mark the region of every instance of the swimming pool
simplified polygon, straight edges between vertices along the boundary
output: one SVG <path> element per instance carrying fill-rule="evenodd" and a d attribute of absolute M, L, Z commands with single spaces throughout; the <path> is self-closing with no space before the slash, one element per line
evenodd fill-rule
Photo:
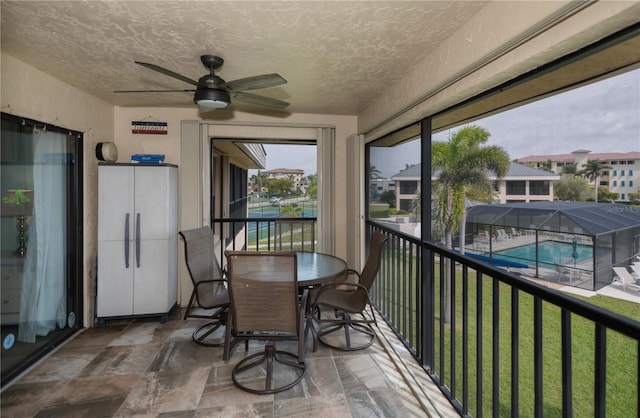
<path fill-rule="evenodd" d="M 538 244 L 538 262 L 539 266 L 553 269 L 557 265 L 567 264 L 566 259 L 573 261 L 573 244 L 569 242 L 546 241 Z M 498 251 L 492 253 L 501 258 L 509 259 L 531 265 L 535 265 L 536 259 L 536 243 Z M 576 248 L 578 257 L 575 259 L 576 263 L 588 260 L 593 256 L 592 246 L 589 245 L 577 244 Z"/>

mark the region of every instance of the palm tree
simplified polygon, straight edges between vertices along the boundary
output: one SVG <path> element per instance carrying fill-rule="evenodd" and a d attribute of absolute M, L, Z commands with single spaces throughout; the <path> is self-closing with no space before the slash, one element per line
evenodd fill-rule
<path fill-rule="evenodd" d="M 257 173 L 257 174 L 251 176 L 250 181 L 252 185 L 254 191 L 256 191 L 261 194 L 263 185 L 266 184 L 266 181 L 268 177 L 267 174 L 262 173 L 259 169 Z"/>
<path fill-rule="evenodd" d="M 540 164 L 540 168 L 543 170 L 552 172 L 552 161 L 550 160 L 548 160 Z"/>
<path fill-rule="evenodd" d="M 604 170 L 611 169 L 610 166 L 603 165 L 601 161 L 595 160 L 587 160 L 587 162 L 581 166 L 584 168 L 577 173 L 588 179 L 595 184 L 595 202 L 598 203 L 598 187 L 600 180 L 600 178 L 603 174 Z"/>
<path fill-rule="evenodd" d="M 575 176 L 579 176 L 578 171 L 577 165 L 574 163 L 568 163 L 562 167 L 562 174 L 571 175 L 575 177 Z"/>
<path fill-rule="evenodd" d="M 369 168 L 370 184 L 370 190 L 369 192 L 372 199 L 374 195 L 375 195 L 377 190 L 376 185 L 373 181 L 381 177 L 381 173 L 380 170 L 373 165 L 372 164 Z"/>
<path fill-rule="evenodd" d="M 376 166 L 372 165 L 371 164 L 369 172 L 371 179 L 377 179 L 381 177 L 381 173 L 379 169 Z"/>
<path fill-rule="evenodd" d="M 293 206 L 292 204 L 288 204 L 280 209 L 280 216 L 282 217 L 295 218 L 301 217 L 302 209 L 302 207 L 298 206 Z"/>
<path fill-rule="evenodd" d="M 434 186 L 435 200 L 434 233 L 444 235 L 446 248 L 453 249 L 452 236 L 464 224 L 466 215 L 465 202 L 468 190 L 473 190 L 474 194 L 481 193 L 491 196 L 493 185 L 487 174 L 489 170 L 493 171 L 499 179 L 507 173 L 509 165 L 509 156 L 505 150 L 497 146 L 483 146 L 488 140 L 490 133 L 482 127 L 471 125 L 461 129 L 452 135 L 447 142 L 433 142 L 432 147 L 432 169 L 439 174 Z M 450 270 L 447 266 L 444 270 L 447 272 L 445 321 L 450 322 Z M 461 248 L 465 245 L 461 242 Z"/>

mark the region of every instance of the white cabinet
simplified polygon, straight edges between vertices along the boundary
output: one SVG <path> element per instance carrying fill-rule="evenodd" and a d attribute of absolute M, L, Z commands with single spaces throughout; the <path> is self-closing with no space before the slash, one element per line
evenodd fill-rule
<path fill-rule="evenodd" d="M 166 322 L 169 311 L 177 304 L 177 184 L 178 171 L 177 166 L 166 164 L 153 165 L 100 163 L 99 167 L 98 254 L 97 295 L 97 317 L 101 327 L 108 318 L 136 316 L 160 316 L 162 322 Z"/>

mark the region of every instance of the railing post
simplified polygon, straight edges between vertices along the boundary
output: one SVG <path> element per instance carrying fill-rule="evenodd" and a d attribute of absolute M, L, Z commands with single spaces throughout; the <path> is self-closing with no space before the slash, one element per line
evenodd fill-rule
<path fill-rule="evenodd" d="M 483 276 L 481 272 L 477 271 L 476 296 L 476 329 L 476 361 L 477 365 L 476 376 L 476 417 L 482 417 L 483 401 L 483 360 L 484 356 L 483 349 L 483 282 Z"/>
<path fill-rule="evenodd" d="M 500 318 L 499 311 L 499 280 L 494 278 L 492 280 L 493 287 L 492 294 L 492 321 L 494 325 L 492 331 L 492 409 L 494 418 L 499 418 L 500 411 L 499 380 L 500 373 L 499 372 L 499 353 L 500 349 L 499 342 L 499 326 L 495 326 L 499 323 Z"/>
<path fill-rule="evenodd" d="M 534 416 L 537 418 L 543 418 L 543 352 L 542 348 L 543 338 L 543 326 L 542 303 L 540 298 L 535 297 L 534 302 L 534 315 L 533 319 L 534 335 Z"/>
<path fill-rule="evenodd" d="M 596 323 L 595 328 L 595 379 L 594 390 L 595 408 L 594 415 L 597 417 L 606 417 L 606 329 L 602 324 Z"/>
<path fill-rule="evenodd" d="M 511 416 L 515 418 L 519 416 L 519 290 L 513 286 L 511 289 L 511 370 Z"/>
<path fill-rule="evenodd" d="M 573 416 L 572 403 L 572 347 L 571 343 L 572 339 L 571 334 L 571 313 L 565 309 L 562 309 L 562 364 L 563 410 L 563 417 L 568 418 Z"/>

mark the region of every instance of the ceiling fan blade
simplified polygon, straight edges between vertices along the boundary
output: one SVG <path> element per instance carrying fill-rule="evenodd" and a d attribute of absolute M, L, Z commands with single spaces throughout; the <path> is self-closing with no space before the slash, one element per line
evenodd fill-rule
<path fill-rule="evenodd" d="M 227 90 L 236 92 L 248 90 L 261 89 L 285 84 L 288 82 L 278 74 L 274 73 L 270 74 L 266 74 L 255 76 L 239 79 L 226 83 Z"/>
<path fill-rule="evenodd" d="M 161 67 L 154 64 L 147 63 L 135 61 L 135 63 L 143 66 L 150 69 L 171 77 L 185 82 L 197 86 L 198 82 L 182 75 Z"/>
<path fill-rule="evenodd" d="M 181 92 L 194 92 L 197 90 L 193 89 L 181 89 L 179 90 L 122 90 L 114 91 L 114 93 L 162 93 Z"/>
<path fill-rule="evenodd" d="M 272 108 L 277 109 L 283 109 L 290 105 L 288 104 L 290 103 L 279 100 L 253 94 L 241 92 L 231 92 L 230 96 L 244 102 L 255 104 Z"/>

